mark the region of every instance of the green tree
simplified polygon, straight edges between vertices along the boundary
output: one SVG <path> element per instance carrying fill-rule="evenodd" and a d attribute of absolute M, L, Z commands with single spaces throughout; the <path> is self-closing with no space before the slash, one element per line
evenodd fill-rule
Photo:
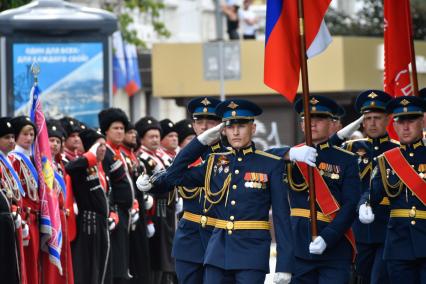
<path fill-rule="evenodd" d="M 1 0 L 0 3 L 0 12 L 6 10 L 19 7 L 20 6 L 24 5 L 32 1 L 30 0 Z"/>
<path fill-rule="evenodd" d="M 368 36 L 383 37 L 383 0 L 378 1 L 376 0 L 357 0 L 363 2 L 362 8 L 353 16 L 337 11 L 334 9 L 330 9 L 326 16 L 326 21 L 332 35 L 364 36 Z M 414 38 L 418 40 L 426 40 L 426 2 L 423 0 L 411 0 L 411 10 L 413 26 Z"/>

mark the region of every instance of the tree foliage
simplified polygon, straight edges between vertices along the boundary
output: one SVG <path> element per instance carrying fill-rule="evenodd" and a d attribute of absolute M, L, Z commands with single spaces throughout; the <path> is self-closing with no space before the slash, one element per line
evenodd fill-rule
<path fill-rule="evenodd" d="M 0 3 L 0 12 L 6 10 L 19 7 L 20 6 L 24 5 L 32 1 L 30 0 L 1 0 Z"/>
<path fill-rule="evenodd" d="M 383 9 L 383 0 L 378 1 L 376 0 L 357 0 L 362 2 L 362 8 L 354 15 L 349 15 L 334 9 L 329 10 L 326 16 L 326 22 L 332 35 L 366 36 L 383 37 L 383 20 L 384 16 Z M 414 38 L 418 40 L 426 40 L 426 1 L 422 0 L 411 0 L 411 10 L 413 25 Z"/>

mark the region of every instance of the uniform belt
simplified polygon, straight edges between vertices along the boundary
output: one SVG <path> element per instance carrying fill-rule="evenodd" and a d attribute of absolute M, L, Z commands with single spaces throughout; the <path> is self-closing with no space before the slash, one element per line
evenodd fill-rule
<path fill-rule="evenodd" d="M 210 217 L 196 214 L 185 211 L 182 217 L 183 219 L 196 223 L 200 224 L 203 227 L 207 226 L 205 225 L 211 226 L 215 226 L 217 219 Z"/>
<path fill-rule="evenodd" d="M 426 211 L 418 210 L 414 208 L 410 209 L 392 209 L 389 216 L 394 218 L 396 217 L 405 218 L 409 218 L 426 219 Z"/>
<path fill-rule="evenodd" d="M 298 208 L 292 208 L 289 216 L 310 218 L 310 210 L 306 209 Z M 317 220 L 318 220 L 329 223 L 331 222 L 331 218 L 328 216 L 322 213 L 317 211 Z"/>
<path fill-rule="evenodd" d="M 215 228 L 225 229 L 229 231 L 236 230 L 270 230 L 271 226 L 269 222 L 267 221 L 234 221 L 220 220 L 218 219 L 215 224 Z"/>

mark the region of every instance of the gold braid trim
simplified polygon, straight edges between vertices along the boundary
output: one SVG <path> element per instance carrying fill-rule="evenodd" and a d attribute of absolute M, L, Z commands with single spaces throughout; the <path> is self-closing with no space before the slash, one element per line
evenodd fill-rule
<path fill-rule="evenodd" d="M 227 198 L 226 196 L 225 206 L 226 206 L 229 189 L 231 178 L 231 174 L 228 174 L 227 178 L 225 180 L 222 188 L 217 192 L 213 193 L 211 190 L 210 185 L 211 177 L 214 161 L 214 157 L 215 156 L 211 155 L 208 160 L 207 165 L 205 179 L 205 199 L 204 205 L 206 205 L 206 199 L 210 204 L 209 208 L 204 208 L 205 212 L 207 212 L 211 207 L 213 205 L 217 204 L 222 201 L 223 198 L 226 192 Z M 216 200 L 212 199 L 216 198 Z"/>
<path fill-rule="evenodd" d="M 368 172 L 371 171 L 372 171 L 372 163 L 370 162 L 364 169 L 360 174 L 360 178 L 363 179 Z"/>
<path fill-rule="evenodd" d="M 176 188 L 180 196 L 184 199 L 188 200 L 196 198 L 201 192 L 202 191 L 202 187 L 196 187 L 192 189 L 187 188 L 183 186 L 178 186 Z"/>
<path fill-rule="evenodd" d="M 385 164 L 385 160 L 384 156 L 379 156 L 378 159 L 378 164 L 380 171 L 382 181 L 385 191 L 388 196 L 393 198 L 398 196 L 401 192 L 403 188 L 403 184 L 400 180 L 394 184 L 390 184 L 388 181 L 387 177 L 387 173 Z M 397 192 L 395 193 L 391 193 L 390 189 L 394 190 L 396 189 L 398 188 Z"/>
<path fill-rule="evenodd" d="M 168 200 L 167 204 L 168 206 L 172 204 L 172 203 L 175 199 L 176 195 L 176 189 L 176 188 L 172 190 L 174 191 L 169 192 L 168 196 Z"/>
<path fill-rule="evenodd" d="M 287 174 L 288 182 L 290 186 L 291 189 L 297 192 L 300 192 L 306 190 L 308 187 L 308 185 L 305 180 L 304 182 L 300 184 L 296 184 L 293 179 L 292 170 L 292 166 L 289 162 L 287 165 Z"/>

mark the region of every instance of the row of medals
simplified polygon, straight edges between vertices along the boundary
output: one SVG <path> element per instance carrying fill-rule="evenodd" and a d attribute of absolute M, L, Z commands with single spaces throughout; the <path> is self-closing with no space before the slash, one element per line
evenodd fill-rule
<path fill-rule="evenodd" d="M 340 177 L 341 176 L 337 173 L 333 173 L 323 171 L 325 170 L 321 170 L 319 171 L 321 176 L 325 176 L 323 175 L 330 177 L 332 179 L 339 179 Z"/>
<path fill-rule="evenodd" d="M 246 181 L 244 185 L 245 185 L 246 188 L 255 188 L 259 189 L 264 188 L 264 184 L 260 182 L 248 181 Z"/>

